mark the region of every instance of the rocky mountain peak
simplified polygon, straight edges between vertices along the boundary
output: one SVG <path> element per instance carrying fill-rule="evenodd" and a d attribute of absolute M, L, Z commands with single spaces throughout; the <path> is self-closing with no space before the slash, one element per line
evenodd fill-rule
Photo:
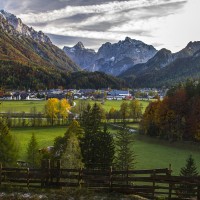
<path fill-rule="evenodd" d="M 80 40 L 74 47 L 74 48 L 81 49 L 85 49 L 85 48 L 82 42 Z"/>
<path fill-rule="evenodd" d="M 200 41 L 197 41 L 193 42 L 189 42 L 185 48 L 178 52 L 174 54 L 176 58 L 178 58 L 189 57 L 193 55 L 199 50 L 200 50 Z"/>
<path fill-rule="evenodd" d="M 141 41 L 132 39 L 126 36 L 125 40 L 112 44 L 109 42 L 104 43 L 99 49 L 97 53 L 93 50 L 85 48 L 81 42 L 80 42 L 73 47 L 72 48 L 68 47 L 64 47 L 65 53 L 76 63 L 82 68 L 91 71 L 102 71 L 109 74 L 117 75 L 126 70 L 130 67 L 137 64 L 146 62 L 156 54 L 157 50 L 153 46 L 145 44 Z"/>
<path fill-rule="evenodd" d="M 14 15 L 3 10 L 0 10 L 0 14 L 12 27 L 20 34 L 24 36 L 29 37 L 37 41 L 46 43 L 51 44 L 52 44 L 50 38 L 41 31 L 38 32 L 33 29 L 32 27 L 28 27 L 27 25 L 23 24 L 22 20 Z"/>

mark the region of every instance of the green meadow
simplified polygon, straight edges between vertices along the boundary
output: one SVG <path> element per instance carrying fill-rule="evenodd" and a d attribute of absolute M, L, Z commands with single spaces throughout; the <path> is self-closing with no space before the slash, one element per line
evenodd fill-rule
<path fill-rule="evenodd" d="M 14 101 L 1 101 L 0 108 L 0 112 L 24 112 L 29 113 L 32 111 L 30 110 L 34 108 L 34 107 L 36 108 L 37 112 L 44 112 L 45 101 L 16 101 L 12 100 Z"/>
<path fill-rule="evenodd" d="M 46 101 L 42 100 L 43 101 L 1 101 L 0 108 L 0 112 L 24 112 L 28 113 L 35 107 L 37 110 L 37 112 L 44 112 L 44 108 Z M 106 100 L 104 104 L 102 104 L 102 105 L 105 110 L 105 111 L 109 111 L 112 107 L 119 111 L 120 107 L 120 106 L 123 101 L 124 100 Z M 140 101 L 142 105 L 143 111 L 145 110 L 149 103 L 149 101 L 143 101 Z M 77 100 L 74 102 L 78 103 L 78 101 L 85 101 L 89 103 L 94 104 L 95 102 L 100 103 L 101 103 L 100 101 L 86 100 Z M 126 101 L 127 103 L 130 101 Z"/>
<path fill-rule="evenodd" d="M 136 156 L 136 169 L 148 169 L 163 168 L 167 168 L 171 163 L 172 169 L 174 174 L 178 175 L 180 168 L 185 165 L 185 161 L 188 156 L 192 154 L 196 162 L 198 168 L 200 173 L 200 149 L 195 144 L 181 143 L 171 143 L 164 141 L 156 139 L 149 138 L 144 136 L 140 136 L 138 133 L 133 133 L 134 143 L 132 147 L 135 152 Z M 53 144 L 54 138 L 58 136 L 63 136 L 65 132 L 67 127 L 47 127 L 45 128 L 16 128 L 11 130 L 11 132 L 15 137 L 18 142 L 20 151 L 19 154 L 19 159 L 25 160 L 26 156 L 26 150 L 29 139 L 30 140 L 32 133 L 36 133 L 35 134 L 40 148 L 54 145 Z M 118 130 L 109 126 L 110 131 L 114 136 Z"/>

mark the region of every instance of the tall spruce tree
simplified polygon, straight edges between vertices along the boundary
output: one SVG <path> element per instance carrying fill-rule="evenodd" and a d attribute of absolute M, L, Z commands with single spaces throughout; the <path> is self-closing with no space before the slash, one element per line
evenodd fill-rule
<path fill-rule="evenodd" d="M 82 117 L 82 123 L 81 123 L 84 130 L 84 136 L 81 140 L 81 150 L 83 158 L 83 162 L 84 162 L 86 168 L 106 168 L 112 165 L 112 163 L 114 155 L 114 148 L 112 136 L 106 131 L 108 130 L 102 131 L 101 129 L 102 111 L 99 105 L 95 103 L 92 108 L 88 106 Z"/>
<path fill-rule="evenodd" d="M 94 145 L 98 147 L 99 148 L 95 148 L 96 159 L 98 164 L 99 165 L 95 166 L 103 169 L 107 169 L 112 166 L 114 158 L 115 153 L 115 149 L 114 142 L 112 135 L 108 132 L 107 125 L 105 122 L 103 131 L 99 132 L 98 131 L 95 135 L 95 139 L 94 143 L 97 143 Z"/>
<path fill-rule="evenodd" d="M 40 163 L 40 157 L 38 145 L 36 138 L 34 133 L 33 133 L 27 147 L 27 160 L 29 163 L 31 167 L 39 167 Z"/>
<path fill-rule="evenodd" d="M 180 172 L 180 176 L 189 177 L 194 177 L 198 176 L 197 168 L 194 160 L 192 156 L 193 155 L 189 155 L 189 156 L 186 161 L 186 165 L 185 166 L 181 168 Z M 180 184 L 177 189 L 177 193 L 180 198 L 184 197 L 185 198 L 190 198 L 195 196 L 195 186 L 190 184 Z"/>
<path fill-rule="evenodd" d="M 5 166 L 11 166 L 16 165 L 16 163 L 18 155 L 18 148 L 16 142 L 16 141 L 10 133 L 7 121 L 5 118 L 0 118 L 0 163 L 2 163 L 4 167 Z"/>
<path fill-rule="evenodd" d="M 127 170 L 127 168 L 132 169 L 134 168 L 136 162 L 135 161 L 135 154 L 132 147 L 133 141 L 134 143 L 132 132 L 131 134 L 127 128 L 125 122 L 121 130 L 117 133 L 116 140 L 116 167 L 121 170 Z"/>

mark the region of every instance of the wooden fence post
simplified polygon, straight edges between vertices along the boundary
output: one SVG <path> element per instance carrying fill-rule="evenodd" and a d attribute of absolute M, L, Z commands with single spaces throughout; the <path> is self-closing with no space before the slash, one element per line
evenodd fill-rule
<path fill-rule="evenodd" d="M 46 185 L 49 185 L 50 181 L 50 177 L 51 173 L 50 174 L 51 170 L 51 166 L 50 159 L 47 160 L 47 166 L 46 164 L 47 169 L 45 170 L 47 170 L 46 177 Z"/>
<path fill-rule="evenodd" d="M 173 184 L 169 183 L 169 190 L 168 199 L 171 200 L 172 190 L 172 185 Z M 171 164 L 169 164 L 168 177 L 171 177 L 171 172 L 172 172 L 171 168 Z"/>
<path fill-rule="evenodd" d="M 79 171 L 78 184 L 80 188 L 82 187 L 81 183 L 82 185 L 82 168 L 80 168 Z"/>
<path fill-rule="evenodd" d="M 56 165 L 57 171 L 57 180 L 56 180 L 58 184 L 60 182 L 61 168 L 61 160 L 57 160 L 57 167 Z"/>
<path fill-rule="evenodd" d="M 128 188 L 129 183 L 128 179 L 129 175 L 129 166 L 127 166 L 126 175 L 126 187 Z"/>
<path fill-rule="evenodd" d="M 30 179 L 30 172 L 28 167 L 27 169 L 27 186 L 29 189 Z"/>
<path fill-rule="evenodd" d="M 109 176 L 109 187 L 111 193 L 112 191 L 112 166 L 110 167 Z"/>
<path fill-rule="evenodd" d="M 2 183 L 2 163 L 0 163 L 0 186 Z"/>
<path fill-rule="evenodd" d="M 197 189 L 197 200 L 200 200 L 200 186 L 198 182 Z"/>
<path fill-rule="evenodd" d="M 44 187 L 44 180 L 45 166 L 45 160 L 41 160 L 41 187 Z"/>
<path fill-rule="evenodd" d="M 155 180 L 156 172 L 157 171 L 153 170 L 153 186 L 152 195 L 152 199 L 155 199 Z"/>

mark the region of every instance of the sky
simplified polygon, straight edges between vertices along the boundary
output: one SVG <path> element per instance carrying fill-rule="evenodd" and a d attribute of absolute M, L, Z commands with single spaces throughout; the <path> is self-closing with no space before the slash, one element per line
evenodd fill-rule
<path fill-rule="evenodd" d="M 85 47 L 97 50 L 103 43 L 108 42 L 114 43 L 123 40 L 127 37 L 145 42 L 145 43 L 153 45 L 156 49 L 167 48 L 173 52 L 177 52 L 186 46 L 189 41 L 200 41 L 200 28 L 199 24 L 200 14 L 200 0 L 120 0 L 116 1 L 108 0 L 19 0 L 0 0 L 0 8 L 14 14 L 21 19 L 26 24 L 33 27 L 37 31 L 41 30 L 49 36 L 53 43 L 62 48 L 65 46 L 74 46 L 77 42 L 82 41 Z"/>

